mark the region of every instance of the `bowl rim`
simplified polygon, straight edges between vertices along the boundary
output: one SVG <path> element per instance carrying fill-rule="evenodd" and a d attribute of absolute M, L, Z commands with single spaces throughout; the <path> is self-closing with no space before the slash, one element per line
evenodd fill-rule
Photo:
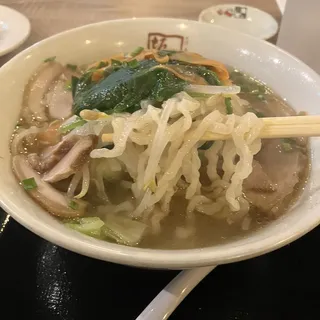
<path fill-rule="evenodd" d="M 258 241 L 259 247 L 254 243 L 246 244 L 232 247 L 227 250 L 217 250 L 215 246 L 202 248 L 173 250 L 152 249 L 132 247 L 115 244 L 104 241 L 93 239 L 87 236 L 73 237 L 75 231 L 66 229 L 62 232 L 41 221 L 27 215 L 18 213 L 22 209 L 13 202 L 6 200 L 6 195 L 0 192 L 0 204 L 2 208 L 18 222 L 31 231 L 44 239 L 71 251 L 90 257 L 112 262 L 141 267 L 172 269 L 180 269 L 205 266 L 228 263 L 242 260 L 264 254 L 279 248 L 297 239 L 313 229 L 320 223 L 320 218 L 312 217 L 309 222 L 299 226 L 299 228 L 291 229 L 279 234 L 274 235 L 266 240 Z M 32 51 L 40 44 L 53 41 L 67 34 L 71 34 L 92 27 L 117 23 L 122 23 L 131 22 L 135 20 L 139 21 L 188 23 L 194 26 L 201 25 L 206 25 L 210 28 L 217 28 L 231 33 L 235 33 L 244 38 L 248 38 L 258 42 L 263 42 L 265 46 L 271 47 L 275 50 L 284 54 L 297 62 L 314 77 L 320 80 L 319 75 L 304 63 L 284 50 L 272 44 L 245 34 L 219 26 L 192 20 L 169 18 L 162 18 L 153 17 L 145 18 L 121 19 L 97 22 L 68 30 L 62 32 L 40 41 L 27 48 L 3 65 L 1 69 L 7 69 L 18 60 Z"/>

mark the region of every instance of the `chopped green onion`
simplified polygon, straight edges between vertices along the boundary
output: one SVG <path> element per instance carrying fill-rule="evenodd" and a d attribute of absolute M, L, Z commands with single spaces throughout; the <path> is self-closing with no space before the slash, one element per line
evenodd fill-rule
<path fill-rule="evenodd" d="M 44 60 L 45 63 L 50 62 L 52 62 L 56 60 L 56 56 L 51 56 L 53 57 L 49 57 Z"/>
<path fill-rule="evenodd" d="M 197 68 L 197 73 L 205 79 L 208 83 L 208 84 L 212 85 L 216 85 L 220 86 L 221 84 L 221 82 L 216 73 L 203 66 L 201 66 Z"/>
<path fill-rule="evenodd" d="M 98 66 L 97 69 L 103 68 L 107 66 L 109 64 L 105 63 L 107 62 L 101 61 Z"/>
<path fill-rule="evenodd" d="M 285 152 L 289 152 L 293 150 L 293 148 L 291 144 L 289 143 L 287 143 L 283 142 L 282 145 L 282 147 Z"/>
<path fill-rule="evenodd" d="M 25 179 L 21 181 L 21 185 L 23 186 L 25 190 L 32 190 L 36 188 L 37 188 L 37 184 L 34 178 L 33 177 L 31 178 Z"/>
<path fill-rule="evenodd" d="M 111 65 L 114 66 L 121 66 L 122 65 L 121 61 L 116 60 L 112 59 L 111 60 Z"/>
<path fill-rule="evenodd" d="M 144 48 L 140 46 L 138 47 L 129 54 L 131 55 L 129 56 L 134 57 L 140 54 L 144 49 Z"/>
<path fill-rule="evenodd" d="M 286 152 L 290 152 L 294 150 L 294 146 L 296 145 L 296 141 L 294 139 L 290 138 L 283 138 L 282 140 L 281 138 L 281 143 L 282 149 Z"/>
<path fill-rule="evenodd" d="M 137 60 L 135 58 L 134 60 L 128 61 L 127 64 L 130 68 L 136 68 L 139 64 Z"/>
<path fill-rule="evenodd" d="M 231 98 L 229 97 L 225 97 L 226 113 L 228 114 L 232 114 L 233 112 L 233 108 L 231 102 Z"/>
<path fill-rule="evenodd" d="M 77 69 L 77 65 L 71 64 L 67 64 L 66 67 L 71 70 L 74 71 L 78 70 Z"/>
<path fill-rule="evenodd" d="M 188 92 L 188 95 L 194 98 L 208 98 L 212 96 L 212 94 L 199 93 L 195 92 Z"/>
<path fill-rule="evenodd" d="M 79 78 L 74 76 L 72 76 L 71 79 L 71 86 L 72 96 L 74 97 L 76 92 L 77 86 L 79 82 Z"/>
<path fill-rule="evenodd" d="M 71 200 L 68 205 L 71 209 L 76 210 L 77 210 L 79 206 L 77 202 L 73 200 Z"/>
<path fill-rule="evenodd" d="M 69 80 L 68 81 L 67 80 L 65 84 L 65 88 L 67 91 L 71 91 L 72 89 L 71 81 Z"/>
<path fill-rule="evenodd" d="M 85 120 L 78 117 L 76 117 L 78 118 L 74 121 L 70 123 L 60 126 L 59 131 L 62 133 L 66 133 L 76 128 L 85 124 L 86 122 Z"/>

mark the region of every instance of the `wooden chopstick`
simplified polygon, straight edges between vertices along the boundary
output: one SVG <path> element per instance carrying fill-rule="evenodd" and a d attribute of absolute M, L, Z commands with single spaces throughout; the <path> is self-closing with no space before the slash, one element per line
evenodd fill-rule
<path fill-rule="evenodd" d="M 320 136 L 320 115 L 316 115 L 314 116 L 299 116 L 277 117 L 261 118 L 264 124 L 264 126 L 259 134 L 259 138 L 269 139 L 272 138 L 279 138 L 302 137 L 315 137 Z M 225 140 L 231 139 L 233 137 L 230 135 L 225 135 L 209 132 L 208 132 L 200 139 L 204 141 Z M 113 140 L 112 134 L 102 134 L 102 141 L 106 143 L 108 142 L 112 142 Z"/>

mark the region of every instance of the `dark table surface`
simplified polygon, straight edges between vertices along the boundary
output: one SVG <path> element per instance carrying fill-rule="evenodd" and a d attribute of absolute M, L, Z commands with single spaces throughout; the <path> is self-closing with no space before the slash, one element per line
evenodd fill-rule
<path fill-rule="evenodd" d="M 179 272 L 175 271 L 155 271 L 132 268 L 99 261 L 78 255 L 58 247 L 38 237 L 30 232 L 0 211 L 0 320 L 112 320 L 133 320 L 165 285 Z M 318 228 L 301 239 L 290 245 L 270 254 L 243 262 L 218 267 L 193 290 L 169 319 L 171 320 L 271 320 L 320 319 L 320 263 L 318 245 L 320 241 L 320 229 Z M 95 0 L 95 7 L 92 2 L 67 0 L 62 1 L 40 0 L 4 0 L 1 4 L 9 5 L 26 14 L 31 21 L 33 31 L 24 48 L 45 37 L 68 28 L 95 21 L 130 16 L 175 16 L 194 20 L 202 9 L 217 2 L 235 2 L 227 0 L 177 1 L 178 10 L 174 11 L 167 5 L 170 1 L 157 2 L 147 1 L 146 12 L 140 10 L 143 6 L 136 6 L 132 0 L 119 1 L 108 1 L 107 8 L 105 0 Z M 254 5 L 271 13 L 280 21 L 280 13 L 274 1 L 243 0 L 242 2 Z M 0 59 L 0 65 L 16 53 Z"/>
<path fill-rule="evenodd" d="M 138 269 L 104 262 L 81 256 L 58 247 L 36 236 L 0 211 L 0 319 L 51 320 L 134 319 L 154 297 L 178 272 L 174 271 L 158 271 Z M 246 261 L 218 267 L 186 298 L 169 319 L 176 320 L 203 319 L 218 320 L 241 320 L 320 319 L 320 264 L 318 244 L 320 243 L 320 229 L 318 228 L 294 243 L 267 255 Z"/>

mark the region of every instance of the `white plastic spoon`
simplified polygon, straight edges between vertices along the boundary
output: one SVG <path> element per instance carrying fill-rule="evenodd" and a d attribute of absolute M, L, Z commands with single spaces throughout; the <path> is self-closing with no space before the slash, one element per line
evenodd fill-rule
<path fill-rule="evenodd" d="M 187 270 L 181 272 L 159 293 L 144 310 L 135 320 L 164 320 L 168 319 L 171 314 L 183 300 L 201 280 L 211 272 L 216 266 L 210 266 L 208 267 L 204 267 Z"/>

